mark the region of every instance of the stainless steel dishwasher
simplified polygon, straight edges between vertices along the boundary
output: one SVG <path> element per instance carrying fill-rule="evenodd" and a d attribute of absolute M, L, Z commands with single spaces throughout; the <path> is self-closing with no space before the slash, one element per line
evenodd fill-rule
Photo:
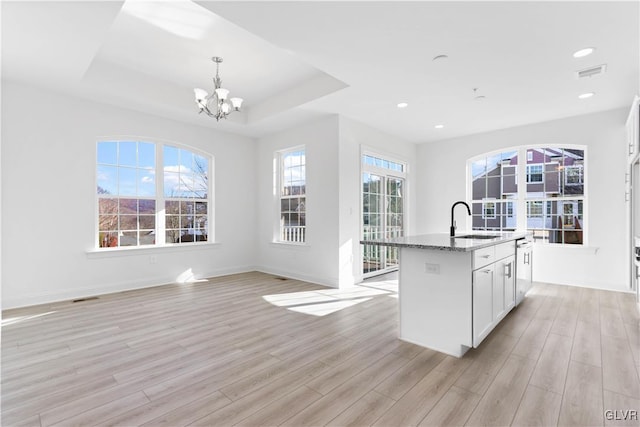
<path fill-rule="evenodd" d="M 522 301 L 531 287 L 532 283 L 533 248 L 533 244 L 530 240 L 523 238 L 516 241 L 516 255 L 517 259 L 516 268 L 516 306 Z"/>

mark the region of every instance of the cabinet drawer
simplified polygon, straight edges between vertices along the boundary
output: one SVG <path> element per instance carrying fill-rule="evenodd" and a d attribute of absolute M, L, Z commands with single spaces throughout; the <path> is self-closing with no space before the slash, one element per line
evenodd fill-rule
<path fill-rule="evenodd" d="M 506 243 L 500 244 L 495 246 L 495 261 L 509 256 L 515 255 L 515 241 L 511 241 Z"/>
<path fill-rule="evenodd" d="M 474 270 L 485 266 L 494 262 L 496 258 L 495 257 L 495 249 L 494 251 L 495 246 L 492 246 L 484 248 L 475 250 L 473 253 L 473 268 Z"/>

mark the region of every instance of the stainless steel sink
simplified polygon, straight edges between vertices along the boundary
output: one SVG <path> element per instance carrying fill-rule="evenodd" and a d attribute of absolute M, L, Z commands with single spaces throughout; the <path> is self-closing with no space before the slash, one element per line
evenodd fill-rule
<path fill-rule="evenodd" d="M 467 235 L 455 236 L 455 238 L 475 239 L 492 239 L 500 237 L 499 235 L 487 235 L 481 234 L 483 235 Z"/>

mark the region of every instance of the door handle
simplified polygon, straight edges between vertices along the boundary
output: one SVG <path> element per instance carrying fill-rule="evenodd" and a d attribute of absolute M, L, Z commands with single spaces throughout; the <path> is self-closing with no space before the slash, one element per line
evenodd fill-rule
<path fill-rule="evenodd" d="M 504 273 L 507 278 L 511 278 L 512 274 L 512 262 L 508 263 L 510 264 L 505 264 L 505 273 Z"/>

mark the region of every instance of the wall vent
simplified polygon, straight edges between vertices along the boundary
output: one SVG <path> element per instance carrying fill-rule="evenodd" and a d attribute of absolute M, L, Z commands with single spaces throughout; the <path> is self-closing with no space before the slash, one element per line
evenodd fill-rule
<path fill-rule="evenodd" d="M 581 78 L 590 77 L 597 75 L 602 74 L 606 71 L 606 64 L 602 64 L 594 67 L 591 67 L 581 70 L 576 71 L 576 74 L 577 78 Z"/>
<path fill-rule="evenodd" d="M 100 298 L 95 296 L 93 297 L 89 297 L 76 299 L 72 300 L 72 304 L 73 303 L 83 302 L 91 300 L 96 300 Z"/>

